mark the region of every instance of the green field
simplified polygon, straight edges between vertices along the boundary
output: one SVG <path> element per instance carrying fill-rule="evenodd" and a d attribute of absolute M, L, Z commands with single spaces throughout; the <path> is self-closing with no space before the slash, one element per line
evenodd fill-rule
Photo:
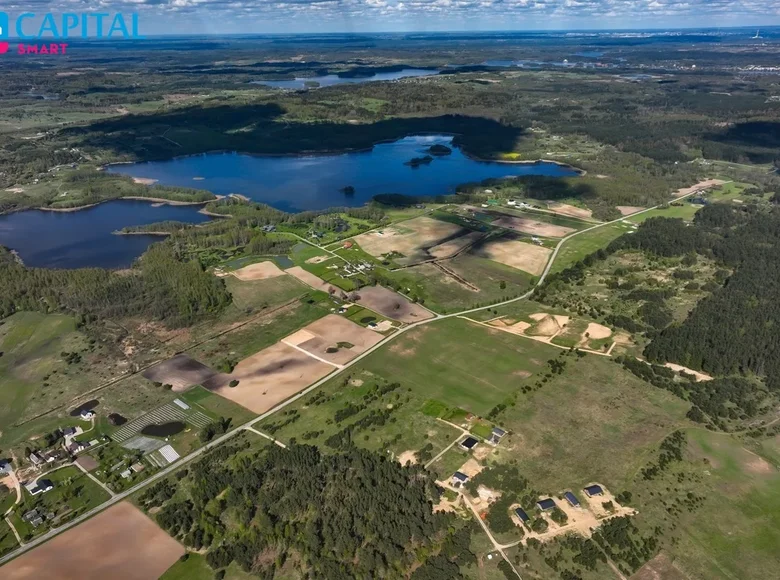
<path fill-rule="evenodd" d="M 213 580 L 215 572 L 206 562 L 204 557 L 197 553 L 188 553 L 186 561 L 178 561 L 161 576 L 159 580 Z M 255 575 L 244 573 L 237 564 L 233 563 L 225 569 L 224 580 L 248 580 L 258 578 Z"/>
<path fill-rule="evenodd" d="M 220 417 L 231 418 L 233 426 L 241 425 L 247 422 L 253 418 L 255 414 L 241 406 L 215 394 L 200 386 L 195 386 L 178 397 L 183 400 L 191 406 L 197 409 L 215 419 Z"/>
<path fill-rule="evenodd" d="M 227 289 L 231 293 L 234 306 L 247 314 L 260 310 L 271 308 L 285 303 L 306 293 L 310 289 L 292 276 L 285 275 L 263 280 L 247 281 L 242 281 L 230 275 L 224 278 Z"/>
<path fill-rule="evenodd" d="M 565 269 L 601 248 L 605 247 L 613 240 L 630 230 L 625 224 L 617 223 L 603 226 L 587 232 L 579 234 L 563 243 L 558 253 L 551 269 L 551 272 L 557 272 Z"/>
<path fill-rule="evenodd" d="M 18 543 L 10 528 L 4 519 L 0 519 L 0 556 L 12 551 L 20 546 Z"/>

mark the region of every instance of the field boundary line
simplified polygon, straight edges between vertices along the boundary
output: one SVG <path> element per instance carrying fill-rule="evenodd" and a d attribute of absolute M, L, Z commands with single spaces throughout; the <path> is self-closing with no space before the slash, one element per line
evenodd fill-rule
<path fill-rule="evenodd" d="M 338 369 L 343 369 L 344 365 L 332 362 L 318 356 L 304 349 L 299 346 L 286 341 L 284 338 L 280 342 L 286 345 L 307 355 L 308 356 Z"/>

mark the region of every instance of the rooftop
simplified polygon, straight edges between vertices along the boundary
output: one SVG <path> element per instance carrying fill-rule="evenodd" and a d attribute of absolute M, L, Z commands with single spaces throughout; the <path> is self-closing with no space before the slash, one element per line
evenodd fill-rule
<path fill-rule="evenodd" d="M 541 510 L 545 511 L 556 507 L 555 501 L 551 498 L 547 498 L 539 501 L 537 505 Z"/>
<path fill-rule="evenodd" d="M 603 490 L 601 486 L 597 485 L 592 485 L 584 488 L 585 493 L 589 495 L 590 496 L 597 495 L 601 495 L 603 494 Z"/>
<path fill-rule="evenodd" d="M 476 438 L 472 437 L 468 437 L 459 444 L 463 447 L 469 450 L 473 448 L 478 444 L 478 440 Z"/>
<path fill-rule="evenodd" d="M 572 506 L 578 506 L 581 504 L 580 503 L 578 499 L 572 492 L 568 491 L 564 493 L 564 496 L 567 500 Z"/>
<path fill-rule="evenodd" d="M 519 507 L 514 510 L 517 516 L 522 522 L 526 522 L 530 520 L 529 516 L 528 515 L 522 508 Z"/>
<path fill-rule="evenodd" d="M 458 480 L 464 482 L 468 480 L 468 475 L 465 474 L 459 471 L 457 471 L 453 474 L 453 478 Z"/>

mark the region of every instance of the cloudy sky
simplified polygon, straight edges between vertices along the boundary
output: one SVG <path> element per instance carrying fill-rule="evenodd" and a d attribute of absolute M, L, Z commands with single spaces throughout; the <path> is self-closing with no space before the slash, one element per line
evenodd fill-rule
<path fill-rule="evenodd" d="M 692 27 L 764 26 L 780 24 L 780 0 L 3 0 L 0 9 L 13 17 L 22 12 L 41 14 L 47 12 L 138 12 L 141 34 L 190 33 L 315 32 L 369 32 L 392 31 L 580 29 Z"/>

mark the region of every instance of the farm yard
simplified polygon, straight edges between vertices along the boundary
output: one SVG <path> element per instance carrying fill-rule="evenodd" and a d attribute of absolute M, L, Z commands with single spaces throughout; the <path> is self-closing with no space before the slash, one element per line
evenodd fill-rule
<path fill-rule="evenodd" d="M 9 580 L 24 580 L 43 577 L 54 580 L 70 580 L 74 578 L 93 580 L 103 580 L 107 578 L 120 578 L 124 580 L 147 580 L 160 577 L 184 552 L 184 548 L 159 528 L 156 524 L 130 503 L 122 502 L 13 560 L 2 568 L 3 578 Z"/>

